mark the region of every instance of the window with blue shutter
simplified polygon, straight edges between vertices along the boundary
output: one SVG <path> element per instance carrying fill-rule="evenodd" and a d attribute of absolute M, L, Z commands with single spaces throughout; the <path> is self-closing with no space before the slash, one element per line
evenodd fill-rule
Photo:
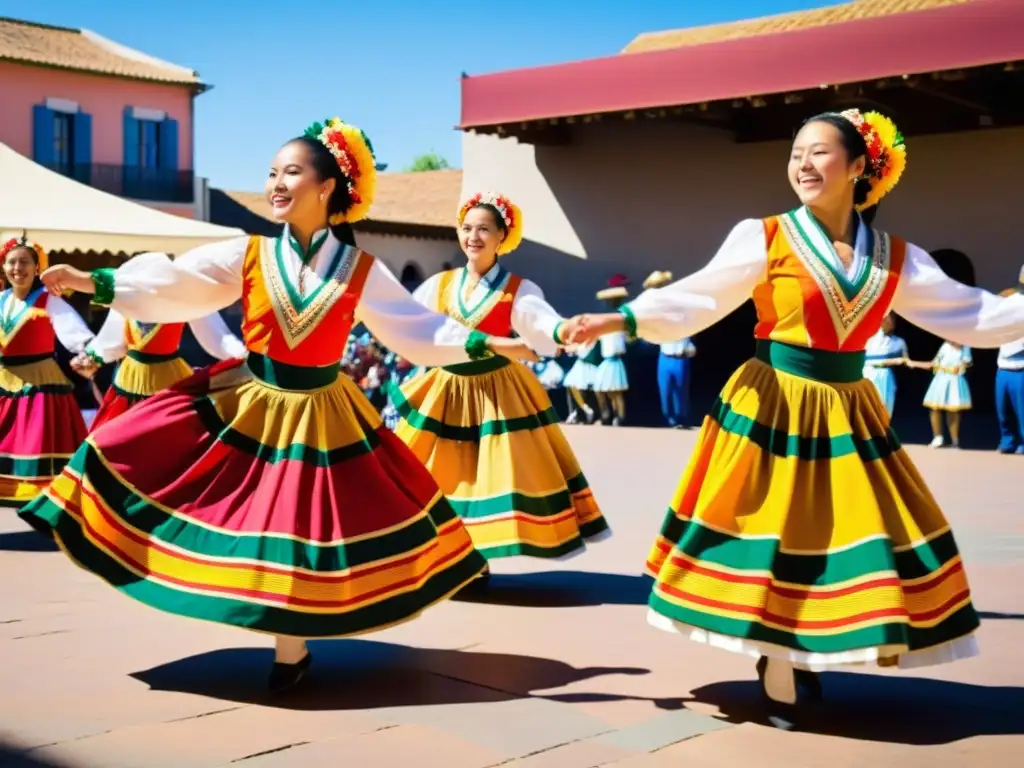
<path fill-rule="evenodd" d="M 79 112 L 70 116 L 72 120 L 71 128 L 73 177 L 80 182 L 89 184 L 91 180 L 91 174 L 92 122 L 91 115 L 83 112 Z"/>
<path fill-rule="evenodd" d="M 133 116 L 133 108 L 129 106 L 124 108 L 123 121 L 123 153 L 122 186 L 121 194 L 127 197 L 134 198 L 139 197 L 139 191 L 140 183 L 138 166 L 139 156 L 139 127 L 138 122 Z"/>
<path fill-rule="evenodd" d="M 39 164 L 49 166 L 54 163 L 55 129 L 55 113 L 44 105 L 34 105 L 33 110 L 33 159 Z"/>
<path fill-rule="evenodd" d="M 168 171 L 177 171 L 179 159 L 178 152 L 179 142 L 178 121 L 166 117 L 159 125 L 159 167 Z"/>
<path fill-rule="evenodd" d="M 125 107 L 123 119 L 123 166 L 133 167 L 139 165 L 139 129 L 138 122 L 133 116 L 132 107 Z"/>

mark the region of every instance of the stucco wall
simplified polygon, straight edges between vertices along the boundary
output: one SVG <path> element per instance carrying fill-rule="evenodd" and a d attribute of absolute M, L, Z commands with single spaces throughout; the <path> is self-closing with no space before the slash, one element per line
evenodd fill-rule
<path fill-rule="evenodd" d="M 418 267 L 425 278 L 441 270 L 443 264 L 447 262 L 453 265 L 462 263 L 460 250 L 455 240 L 448 241 L 383 235 L 373 233 L 357 232 L 356 241 L 358 246 L 383 261 L 396 276 L 400 278 L 407 265 L 414 264 Z"/>

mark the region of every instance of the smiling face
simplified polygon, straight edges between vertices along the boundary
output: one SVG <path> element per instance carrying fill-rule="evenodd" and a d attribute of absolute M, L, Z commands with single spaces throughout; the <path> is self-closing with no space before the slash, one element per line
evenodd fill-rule
<path fill-rule="evenodd" d="M 478 206 L 471 209 L 466 213 L 458 233 L 460 245 L 470 263 L 476 267 L 478 272 L 484 272 L 491 267 L 497 258 L 497 249 L 506 237 L 506 230 L 498 226 L 495 212 L 487 207 Z"/>
<path fill-rule="evenodd" d="M 301 142 L 296 141 L 285 145 L 278 151 L 270 170 L 266 184 L 266 195 L 274 218 L 285 223 L 309 225 L 326 218 L 327 206 L 336 183 L 333 178 L 321 179 L 313 164 L 311 149 Z"/>
<path fill-rule="evenodd" d="M 788 167 L 788 174 L 791 185 L 803 205 L 824 209 L 830 209 L 844 204 L 847 199 L 852 199 L 854 183 L 864 172 L 865 157 L 851 158 L 844 145 L 842 135 L 836 127 L 824 121 L 811 121 L 804 125 L 794 140 Z"/>
<path fill-rule="evenodd" d="M 7 253 L 3 266 L 4 276 L 13 289 L 20 289 L 24 290 L 30 288 L 38 272 L 37 255 L 33 249 L 25 246 L 16 246 Z"/>

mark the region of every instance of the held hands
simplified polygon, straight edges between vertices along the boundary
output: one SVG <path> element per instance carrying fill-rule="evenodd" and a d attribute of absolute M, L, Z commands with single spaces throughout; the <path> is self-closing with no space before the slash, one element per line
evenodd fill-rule
<path fill-rule="evenodd" d="M 529 362 L 539 362 L 540 359 L 536 352 L 519 339 L 496 337 L 493 336 L 488 338 L 488 347 L 494 354 L 502 356 L 512 360 L 519 360 Z"/>
<path fill-rule="evenodd" d="M 615 332 L 625 330 L 625 319 L 621 313 L 605 313 L 603 314 L 585 314 L 574 317 L 564 323 L 561 330 L 561 335 L 564 343 L 568 345 L 580 345 L 594 341 L 604 335 Z"/>
<path fill-rule="evenodd" d="M 58 296 L 68 291 L 91 294 L 95 292 L 93 281 L 89 273 L 64 264 L 49 267 L 41 274 L 40 279 L 51 295 Z"/>
<path fill-rule="evenodd" d="M 83 352 L 75 356 L 69 363 L 72 370 L 84 378 L 88 379 L 92 379 L 101 366 L 87 354 Z"/>

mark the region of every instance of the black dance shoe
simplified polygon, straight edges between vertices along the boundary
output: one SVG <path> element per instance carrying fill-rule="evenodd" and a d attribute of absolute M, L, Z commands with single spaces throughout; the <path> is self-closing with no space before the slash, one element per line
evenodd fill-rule
<path fill-rule="evenodd" d="M 297 663 L 290 664 L 274 662 L 268 680 L 268 689 L 270 693 L 275 694 L 280 693 L 295 686 L 304 678 L 311 664 L 312 656 L 307 650 L 305 657 Z"/>
<path fill-rule="evenodd" d="M 798 706 L 777 701 L 769 696 L 765 683 L 765 676 L 768 660 L 766 656 L 761 656 L 757 663 L 756 668 L 761 689 L 762 700 L 765 707 L 767 720 L 772 726 L 780 730 L 789 731 L 794 730 L 797 718 Z"/>

